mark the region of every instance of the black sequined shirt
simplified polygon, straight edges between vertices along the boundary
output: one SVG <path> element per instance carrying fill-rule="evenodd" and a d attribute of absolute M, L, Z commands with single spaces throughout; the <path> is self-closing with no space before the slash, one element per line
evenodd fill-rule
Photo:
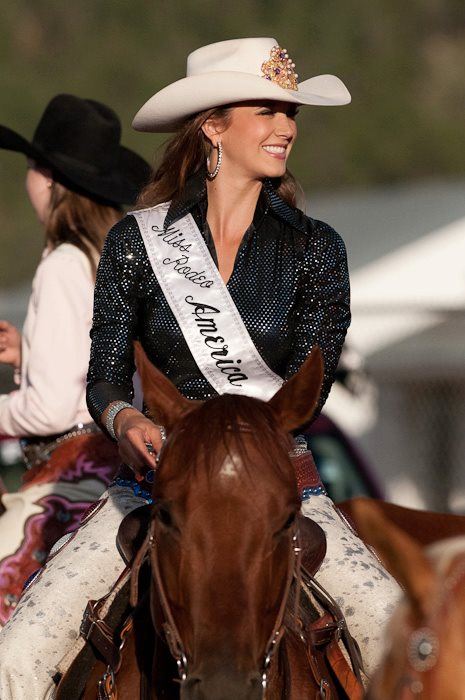
<path fill-rule="evenodd" d="M 265 181 L 256 209 L 253 222 L 244 234 L 227 287 L 258 351 L 272 370 L 285 379 L 293 375 L 300 367 L 315 343 L 323 350 L 325 377 L 318 410 L 323 406 L 330 389 L 350 319 L 349 277 L 344 243 L 339 235 L 327 224 L 307 217 L 299 210 L 290 207 L 278 196 L 270 182 Z M 90 412 L 97 422 L 110 402 L 116 400 L 132 401 L 132 379 L 134 371 L 133 340 L 139 338 L 149 358 L 178 388 L 187 398 L 204 399 L 216 394 L 197 366 L 154 274 L 135 218 L 127 214 L 108 234 L 100 261 L 96 282 L 87 399 Z M 165 229 L 190 211 L 202 232 L 213 259 L 217 262 L 214 243 L 206 222 L 207 196 L 204 176 L 195 176 L 188 181 L 183 196 L 172 202 L 165 220 Z"/>

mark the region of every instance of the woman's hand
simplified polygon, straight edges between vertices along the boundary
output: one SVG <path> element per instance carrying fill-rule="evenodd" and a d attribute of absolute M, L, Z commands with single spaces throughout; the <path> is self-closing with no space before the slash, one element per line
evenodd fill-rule
<path fill-rule="evenodd" d="M 124 463 L 131 467 L 138 476 L 142 477 L 148 469 L 156 469 L 156 456 L 162 447 L 162 437 L 159 429 L 155 424 L 136 409 L 125 408 L 116 415 L 114 423 L 114 431 L 118 440 L 119 454 Z M 154 452 L 150 452 L 147 445 L 152 445 Z"/>
<path fill-rule="evenodd" d="M 21 365 L 21 334 L 16 327 L 7 321 L 3 320 L 0 320 L 0 362 L 6 364 L 12 365 L 15 369 L 19 369 Z"/>

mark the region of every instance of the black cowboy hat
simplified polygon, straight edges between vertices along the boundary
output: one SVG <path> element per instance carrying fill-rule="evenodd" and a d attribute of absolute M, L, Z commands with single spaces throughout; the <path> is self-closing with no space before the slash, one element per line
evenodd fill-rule
<path fill-rule="evenodd" d="M 121 204 L 130 204 L 134 202 L 141 188 L 148 181 L 151 171 L 146 161 L 134 152 L 120 145 L 121 129 L 120 120 L 112 109 L 99 102 L 66 94 L 61 94 L 53 97 L 46 108 L 30 142 L 9 128 L 0 125 L 0 148 L 21 152 L 41 165 L 51 169 L 55 178 L 71 189 L 76 189 L 110 202 Z"/>

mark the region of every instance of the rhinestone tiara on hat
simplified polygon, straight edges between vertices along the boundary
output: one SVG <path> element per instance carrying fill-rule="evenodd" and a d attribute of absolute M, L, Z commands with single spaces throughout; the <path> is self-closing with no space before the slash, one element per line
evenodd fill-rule
<path fill-rule="evenodd" d="M 286 49 L 281 46 L 275 37 L 251 37 L 218 42 L 201 47 L 190 53 L 187 60 L 186 77 L 176 80 L 155 93 L 141 108 L 134 118 L 133 125 L 136 130 L 162 133 L 176 130 L 189 116 L 216 106 L 258 99 L 288 101 L 301 105 L 330 106 L 349 104 L 351 97 L 343 82 L 337 76 L 326 74 L 314 76 L 299 82 L 295 66 Z"/>
<path fill-rule="evenodd" d="M 262 77 L 277 84 L 284 89 L 298 90 L 298 86 L 297 81 L 298 75 L 295 71 L 295 64 L 289 56 L 286 49 L 276 45 L 271 48 L 270 55 L 270 59 L 264 62 L 261 67 L 262 73 Z"/>

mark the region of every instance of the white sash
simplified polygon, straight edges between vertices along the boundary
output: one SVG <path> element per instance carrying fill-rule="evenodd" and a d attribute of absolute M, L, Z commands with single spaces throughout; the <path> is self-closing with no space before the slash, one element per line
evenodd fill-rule
<path fill-rule="evenodd" d="M 164 231 L 164 221 L 169 208 L 169 202 L 148 209 L 132 212 L 138 223 L 151 265 L 167 301 L 177 320 L 191 352 L 200 370 L 211 385 L 219 394 L 230 393 L 252 396 L 265 400 L 270 399 L 283 384 L 283 380 L 269 368 L 257 350 L 224 283 L 193 218 L 190 213 Z"/>

